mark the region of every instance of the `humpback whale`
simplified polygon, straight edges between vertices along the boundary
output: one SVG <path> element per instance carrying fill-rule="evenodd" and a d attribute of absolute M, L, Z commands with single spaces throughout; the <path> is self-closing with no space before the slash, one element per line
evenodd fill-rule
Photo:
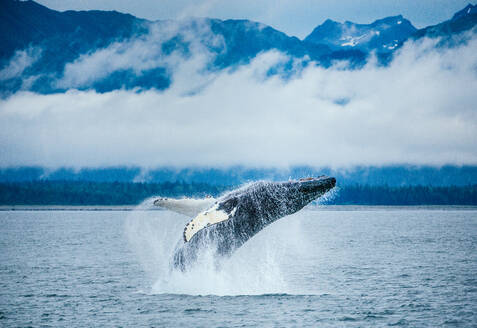
<path fill-rule="evenodd" d="M 199 212 L 184 228 L 183 239 L 176 249 L 172 261 L 173 267 L 184 271 L 197 260 L 199 252 L 205 249 L 212 250 L 217 258 L 228 257 L 248 240 L 268 225 L 283 217 L 294 213 L 300 210 L 312 201 L 318 198 L 331 189 L 335 187 L 336 182 L 335 178 L 324 176 L 316 178 L 310 178 L 280 182 L 271 182 L 259 181 L 230 192 L 218 199 L 208 198 L 201 200 L 183 199 L 183 200 L 160 198 L 155 200 L 154 204 L 192 217 L 194 212 Z"/>

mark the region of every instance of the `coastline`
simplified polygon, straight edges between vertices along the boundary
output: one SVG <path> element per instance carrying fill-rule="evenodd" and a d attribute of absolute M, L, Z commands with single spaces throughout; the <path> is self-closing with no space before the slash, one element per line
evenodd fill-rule
<path fill-rule="evenodd" d="M 163 210 L 159 208 L 147 208 L 141 209 L 139 205 L 0 205 L 0 211 L 121 211 L 144 210 Z"/>
<path fill-rule="evenodd" d="M 134 211 L 163 211 L 164 209 L 156 207 L 142 207 L 139 205 L 0 205 L 0 211 Z M 307 210 L 318 211 L 367 211 L 394 210 L 449 210 L 477 211 L 477 205 L 312 205 L 306 208 Z"/>

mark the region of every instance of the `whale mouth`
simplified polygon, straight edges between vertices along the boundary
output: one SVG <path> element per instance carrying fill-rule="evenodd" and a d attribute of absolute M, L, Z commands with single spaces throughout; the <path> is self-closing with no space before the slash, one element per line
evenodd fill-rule
<path fill-rule="evenodd" d="M 298 187 L 299 191 L 310 197 L 317 197 L 322 195 L 331 189 L 335 187 L 336 183 L 336 179 L 333 177 L 323 176 L 315 178 L 306 178 L 298 180 Z"/>

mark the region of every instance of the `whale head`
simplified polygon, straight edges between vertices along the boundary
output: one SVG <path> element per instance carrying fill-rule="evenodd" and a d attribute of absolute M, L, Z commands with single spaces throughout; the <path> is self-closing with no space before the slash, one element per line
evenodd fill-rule
<path fill-rule="evenodd" d="M 298 211 L 330 190 L 334 188 L 336 184 L 336 179 L 333 177 L 322 176 L 315 178 L 307 178 L 285 182 L 284 185 L 286 191 L 282 193 L 282 196 L 285 201 L 286 206 L 284 207 L 286 214 L 291 214 Z"/>
<path fill-rule="evenodd" d="M 336 184 L 336 179 L 332 177 L 322 176 L 314 178 L 308 178 L 278 182 L 268 182 L 264 181 L 258 182 L 244 189 L 231 193 L 224 198 L 223 207 L 229 208 L 228 212 L 238 204 L 244 204 L 238 208 L 245 211 L 249 216 L 264 220 L 270 223 L 281 217 L 295 213 L 330 190 L 334 188 Z"/>
<path fill-rule="evenodd" d="M 322 176 L 315 178 L 307 178 L 301 179 L 292 183 L 296 185 L 296 187 L 305 199 L 309 199 L 311 201 L 316 199 L 321 196 L 328 191 L 335 187 L 336 183 L 336 179 L 333 177 Z"/>

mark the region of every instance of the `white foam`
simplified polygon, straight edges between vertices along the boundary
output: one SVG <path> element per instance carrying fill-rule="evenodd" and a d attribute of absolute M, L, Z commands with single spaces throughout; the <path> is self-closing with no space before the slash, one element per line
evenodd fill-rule
<path fill-rule="evenodd" d="M 305 253 L 310 251 L 301 225 L 300 214 L 296 214 L 279 220 L 266 228 L 252 238 L 229 258 L 217 264 L 215 255 L 206 250 L 200 257 L 196 265 L 184 272 L 172 269 L 171 263 L 175 248 L 181 241 L 183 227 L 187 218 L 168 211 L 132 211 L 126 220 L 125 229 L 126 235 L 140 263 L 150 279 L 151 293 L 164 294 L 211 295 L 255 295 L 280 293 L 297 294 L 309 293 L 309 291 L 300 291 L 293 287 L 285 272 L 289 266 L 290 259 L 303 257 Z"/>

